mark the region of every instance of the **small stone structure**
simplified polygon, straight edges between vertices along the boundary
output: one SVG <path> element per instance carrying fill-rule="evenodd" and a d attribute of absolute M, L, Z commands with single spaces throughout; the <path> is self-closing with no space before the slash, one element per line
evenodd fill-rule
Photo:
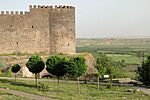
<path fill-rule="evenodd" d="M 42 6 L 30 5 L 29 8 L 29 12 L 7 11 L 1 11 L 0 14 L 0 54 L 8 54 L 17 53 L 32 54 L 36 53 L 45 54 L 75 54 L 76 50 L 75 49 L 75 7 L 69 6 Z"/>

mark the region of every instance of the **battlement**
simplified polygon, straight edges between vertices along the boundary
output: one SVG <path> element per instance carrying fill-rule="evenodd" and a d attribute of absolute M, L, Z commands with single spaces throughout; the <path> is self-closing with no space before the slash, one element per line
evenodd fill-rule
<path fill-rule="evenodd" d="M 59 10 L 63 9 L 61 10 L 73 10 L 76 8 L 72 6 L 56 5 L 51 6 L 37 5 L 29 5 L 29 9 L 48 9 Z M 0 11 L 0 15 L 27 15 L 31 12 L 24 11 Z"/>
<path fill-rule="evenodd" d="M 29 5 L 29 8 L 32 9 L 70 9 L 71 10 L 76 8 L 72 6 L 67 6 L 59 5 L 49 6 L 35 5 Z"/>
<path fill-rule="evenodd" d="M 2 11 L 1 10 L 0 15 L 26 15 L 30 13 L 26 11 L 25 11 Z"/>

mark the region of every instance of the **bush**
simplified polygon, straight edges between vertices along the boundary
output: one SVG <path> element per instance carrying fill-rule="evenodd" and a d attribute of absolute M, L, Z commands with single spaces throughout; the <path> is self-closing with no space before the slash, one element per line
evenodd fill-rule
<path fill-rule="evenodd" d="M 2 72 L 4 73 L 0 72 L 0 77 L 12 77 L 12 72 L 10 68 L 7 72 Z"/>
<path fill-rule="evenodd" d="M 43 83 L 39 82 L 38 90 L 44 92 L 45 92 L 49 91 L 48 87 L 49 86 Z"/>

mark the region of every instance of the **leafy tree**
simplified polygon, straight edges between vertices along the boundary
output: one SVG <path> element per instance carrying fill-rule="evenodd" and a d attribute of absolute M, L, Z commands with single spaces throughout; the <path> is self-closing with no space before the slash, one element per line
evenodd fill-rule
<path fill-rule="evenodd" d="M 104 76 L 105 75 L 107 70 L 106 67 L 102 66 L 97 64 L 95 67 L 97 68 L 98 72 L 97 74 L 99 78 L 100 77 L 102 80 Z"/>
<path fill-rule="evenodd" d="M 142 82 L 144 82 L 142 83 L 146 85 L 150 84 L 150 56 L 148 56 L 146 61 L 142 63 L 142 67 L 138 67 L 137 72 L 136 70 L 138 80 Z"/>
<path fill-rule="evenodd" d="M 102 79 L 104 75 L 107 74 L 111 74 L 109 68 L 110 70 L 110 68 L 112 65 L 112 60 L 104 54 L 100 54 L 102 55 L 98 57 L 96 62 L 96 66 L 95 67 L 97 68 L 99 76 L 100 76 Z"/>
<path fill-rule="evenodd" d="M 78 86 L 79 95 L 80 93 L 79 80 L 79 77 L 85 73 L 87 69 L 87 64 L 86 66 L 85 59 L 82 57 L 75 57 L 70 59 L 70 63 L 68 65 L 67 72 L 71 77 L 76 78 L 77 78 Z"/>
<path fill-rule="evenodd" d="M 98 90 L 99 92 L 99 78 L 103 79 L 105 74 L 106 74 L 107 69 L 105 69 L 107 68 L 100 65 L 96 65 L 95 67 L 97 68 L 98 72 L 96 73 L 97 79 Z"/>
<path fill-rule="evenodd" d="M 19 64 L 14 64 L 11 69 L 12 72 L 15 73 L 15 82 L 16 80 L 16 74 L 21 68 Z"/>
<path fill-rule="evenodd" d="M 111 80 L 112 81 L 115 71 L 115 70 L 114 66 L 109 66 L 108 68 L 107 66 L 107 70 L 106 73 L 110 75 L 109 76 Z"/>
<path fill-rule="evenodd" d="M 106 54 L 101 54 L 97 59 L 95 68 L 96 67 L 98 71 L 98 72 L 97 76 L 98 74 L 98 81 L 97 79 L 98 85 L 98 91 L 99 89 L 99 76 L 102 80 L 104 78 L 102 77 L 106 74 L 108 74 L 110 78 L 110 83 L 111 81 L 112 83 L 111 79 L 112 80 L 114 72 L 114 69 L 112 60 L 108 57 L 107 58 Z M 111 83 L 110 84 L 111 87 Z"/>
<path fill-rule="evenodd" d="M 71 61 L 66 64 L 67 66 L 66 65 L 67 74 L 70 78 L 74 78 L 74 79 L 78 77 L 77 72 L 78 74 L 78 67 L 75 62 Z"/>
<path fill-rule="evenodd" d="M 38 73 L 39 73 L 43 70 L 45 65 L 43 61 L 42 62 L 42 58 L 38 55 L 34 55 L 36 56 L 31 56 L 28 61 L 26 65 L 30 72 L 33 72 L 31 73 L 35 74 L 35 78 L 36 88 L 37 86 L 37 77 Z"/>
<path fill-rule="evenodd" d="M 72 63 L 68 63 L 70 64 L 68 69 L 67 72 L 69 75 L 75 78 L 79 77 L 86 72 L 87 68 L 87 66 L 85 62 L 85 59 L 82 57 L 73 57 L 75 58 L 71 58 L 70 61 Z"/>
<path fill-rule="evenodd" d="M 56 75 L 58 79 L 58 83 L 59 83 L 59 79 L 61 75 L 62 76 L 66 74 L 66 67 L 68 63 L 66 62 L 68 61 L 66 57 L 58 56 L 51 56 L 47 59 L 46 64 L 46 70 L 53 75 Z"/>

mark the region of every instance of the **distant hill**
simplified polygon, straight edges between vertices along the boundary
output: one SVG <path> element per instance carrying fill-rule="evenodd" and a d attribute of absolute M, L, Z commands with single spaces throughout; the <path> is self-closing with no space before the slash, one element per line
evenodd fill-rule
<path fill-rule="evenodd" d="M 77 47 L 80 47 L 94 45 L 145 45 L 150 46 L 150 38 L 149 37 L 147 38 L 78 38 L 77 41 Z"/>

